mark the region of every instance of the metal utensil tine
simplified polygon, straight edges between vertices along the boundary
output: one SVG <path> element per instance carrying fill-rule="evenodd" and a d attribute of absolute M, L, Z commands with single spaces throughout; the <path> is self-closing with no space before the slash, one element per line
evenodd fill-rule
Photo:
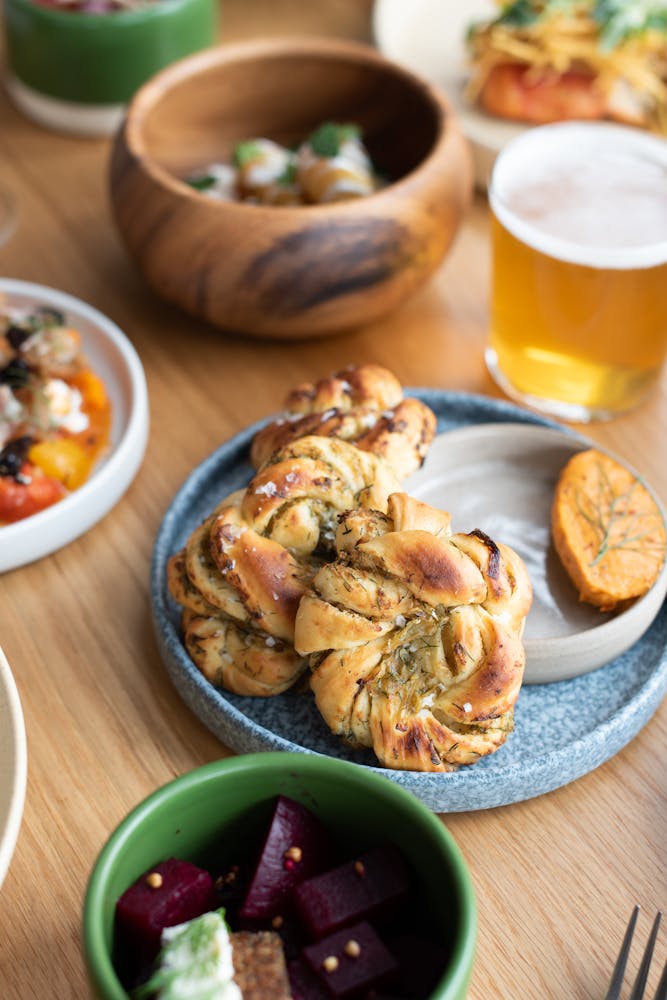
<path fill-rule="evenodd" d="M 631 944 L 640 907 L 636 904 L 627 927 L 621 948 L 613 972 L 609 988 L 604 1000 L 620 1000 L 620 995 L 626 966 Z"/>
<path fill-rule="evenodd" d="M 643 996 L 658 930 L 662 915 L 659 910 L 654 921 L 649 939 L 646 946 L 638 974 L 631 994 L 629 1000 L 642 1000 Z"/>
<path fill-rule="evenodd" d="M 662 972 L 661 978 L 657 988 L 654 1000 L 667 1000 L 667 962 L 666 962 Z"/>

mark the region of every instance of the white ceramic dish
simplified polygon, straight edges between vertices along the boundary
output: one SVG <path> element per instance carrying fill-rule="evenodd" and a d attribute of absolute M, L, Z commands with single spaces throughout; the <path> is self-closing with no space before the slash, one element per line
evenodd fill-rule
<path fill-rule="evenodd" d="M 74 297 L 44 286 L 10 279 L 0 279 L 0 295 L 5 294 L 8 304 L 17 306 L 48 305 L 62 310 L 82 336 L 82 348 L 92 367 L 103 379 L 112 403 L 111 450 L 98 464 L 91 477 L 83 486 L 50 508 L 14 524 L 0 527 L 0 572 L 10 570 L 50 554 L 84 533 L 110 511 L 130 485 L 142 461 L 146 445 L 149 425 L 147 392 L 144 371 L 134 347 L 118 327 L 102 313 Z"/>
<path fill-rule="evenodd" d="M 510 545 L 521 555 L 528 568 L 534 591 L 533 605 L 527 619 L 524 637 L 526 656 L 525 682 L 530 684 L 566 680 L 588 672 L 614 660 L 632 646 L 654 621 L 667 592 L 667 561 L 651 591 L 621 614 L 603 613 L 592 606 L 578 601 L 577 593 L 560 562 L 551 541 L 550 518 L 554 489 L 559 473 L 573 454 L 594 444 L 588 439 L 547 427 L 500 423 L 472 426 L 439 435 L 431 446 L 424 466 L 405 483 L 406 491 L 452 514 L 454 531 L 467 531 L 479 527 L 495 540 Z"/>
<path fill-rule="evenodd" d="M 463 131 L 473 147 L 476 183 L 483 188 L 487 186 L 495 157 L 507 142 L 525 130 L 525 126 L 491 117 L 473 107 L 466 98 L 464 92 L 468 74 L 464 41 L 467 29 L 471 22 L 497 16 L 499 6 L 490 0 L 375 0 L 373 27 L 376 44 L 383 54 L 418 73 L 443 90 L 457 113 Z"/>
<path fill-rule="evenodd" d="M 0 887 L 3 883 L 16 844 L 23 812 L 27 775 L 27 757 L 24 721 L 18 693 L 11 670 L 3 652 L 0 647 Z"/>
<path fill-rule="evenodd" d="M 112 136 L 121 124 L 125 111 L 125 104 L 121 103 L 96 105 L 65 101 L 45 95 L 24 83 L 11 73 L 6 80 L 7 90 L 17 106 L 29 119 L 37 124 L 58 132 L 89 137 L 99 137 Z"/>

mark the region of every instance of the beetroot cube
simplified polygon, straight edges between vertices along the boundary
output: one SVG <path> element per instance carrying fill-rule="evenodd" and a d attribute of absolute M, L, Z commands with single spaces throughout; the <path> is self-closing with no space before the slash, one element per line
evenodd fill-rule
<path fill-rule="evenodd" d="M 289 898 L 293 889 L 303 881 L 324 870 L 330 864 L 331 852 L 329 835 L 317 817 L 301 804 L 281 795 L 276 802 L 272 818 L 247 894 L 239 912 L 239 918 L 244 921 L 260 921 L 283 913 L 289 906 Z"/>
<path fill-rule="evenodd" d="M 330 993 L 326 990 L 317 977 L 303 959 L 297 958 L 288 963 L 288 972 L 291 992 L 293 1000 L 330 1000 Z"/>
<path fill-rule="evenodd" d="M 378 914 L 386 915 L 391 909 L 410 889 L 410 876 L 405 862 L 398 849 L 391 845 L 385 845 L 374 849 L 351 861 L 302 883 L 294 892 L 294 901 L 297 913 L 304 923 L 310 936 L 316 940 L 337 929 L 353 922 L 372 919 Z"/>
<path fill-rule="evenodd" d="M 302 952 L 303 958 L 331 996 L 338 998 L 349 998 L 358 996 L 370 988 L 386 982 L 398 970 L 398 963 L 370 925 L 364 921 L 350 927 L 344 928 L 316 943 L 308 946 Z"/>
<path fill-rule="evenodd" d="M 116 904 L 115 923 L 119 949 L 129 949 L 137 959 L 144 961 L 153 959 L 159 950 L 161 933 L 164 928 L 184 922 L 216 907 L 217 901 L 211 876 L 208 872 L 188 862 L 171 858 L 154 866 L 125 891 Z"/>

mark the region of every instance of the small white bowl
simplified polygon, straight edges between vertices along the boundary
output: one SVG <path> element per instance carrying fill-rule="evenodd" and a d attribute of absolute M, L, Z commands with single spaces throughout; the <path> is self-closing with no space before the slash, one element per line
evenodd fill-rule
<path fill-rule="evenodd" d="M 3 652 L 0 647 L 0 887 L 3 883 L 16 844 L 23 812 L 27 775 L 27 757 L 24 721 L 19 697 L 11 670 Z"/>
<path fill-rule="evenodd" d="M 523 639 L 526 655 L 525 684 L 537 684 L 568 680 L 604 666 L 628 650 L 650 627 L 660 609 L 667 592 L 667 560 L 652 589 L 622 612 L 603 612 L 581 601 L 556 553 L 551 539 L 550 514 L 557 479 L 566 462 L 576 453 L 587 448 L 607 449 L 580 435 L 530 423 L 501 423 L 473 425 L 437 435 L 422 468 L 405 483 L 406 490 L 419 498 L 451 513 L 455 532 L 482 528 L 489 536 L 514 548 L 525 561 L 533 586 L 533 604 L 527 619 Z M 607 451 L 636 476 L 637 472 L 616 456 Z M 651 491 L 665 521 L 665 513 L 656 495 Z"/>
<path fill-rule="evenodd" d="M 99 311 L 70 295 L 41 285 L 16 280 L 0 279 L 0 294 L 4 294 L 9 305 L 21 307 L 36 305 L 52 306 L 63 311 L 71 325 L 81 333 L 83 351 L 93 369 L 104 381 L 112 406 L 111 448 L 98 463 L 89 479 L 78 489 L 51 507 L 16 523 L 0 527 L 0 572 L 13 569 L 52 553 L 84 533 L 112 509 L 129 486 L 141 464 L 147 443 L 149 420 L 146 381 L 141 361 L 132 344 L 117 326 Z"/>

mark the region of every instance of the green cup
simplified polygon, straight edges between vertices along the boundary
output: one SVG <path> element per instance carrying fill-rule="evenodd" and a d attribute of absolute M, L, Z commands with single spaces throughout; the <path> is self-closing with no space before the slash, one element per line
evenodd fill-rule
<path fill-rule="evenodd" d="M 33 119 L 58 129 L 104 134 L 118 125 L 124 106 L 140 85 L 160 69 L 177 60 L 214 43 L 217 35 L 217 0 L 155 0 L 137 8 L 100 14 L 59 10 L 26 0 L 4 0 L 4 17 L 8 70 L 8 88 L 19 107 Z M 91 122 L 99 123 L 97 128 L 85 126 Z"/>
<path fill-rule="evenodd" d="M 353 764 L 325 756 L 294 753 L 262 753 L 219 760 L 190 772 L 165 785 L 137 806 L 111 835 L 96 861 L 86 892 L 83 919 L 84 953 L 93 995 L 102 1000 L 127 1000 L 127 995 L 116 976 L 111 959 L 115 904 L 120 895 L 149 867 L 170 856 L 201 863 L 221 839 L 243 842 L 249 821 L 260 831 L 268 820 L 273 799 L 280 793 L 298 800 L 314 812 L 337 838 L 348 843 L 352 852 L 391 840 L 399 847 L 412 869 L 439 936 L 450 949 L 450 962 L 429 1000 L 465 1000 L 474 957 L 476 934 L 476 903 L 471 879 L 459 849 L 442 823 L 414 796 L 386 778 Z"/>

